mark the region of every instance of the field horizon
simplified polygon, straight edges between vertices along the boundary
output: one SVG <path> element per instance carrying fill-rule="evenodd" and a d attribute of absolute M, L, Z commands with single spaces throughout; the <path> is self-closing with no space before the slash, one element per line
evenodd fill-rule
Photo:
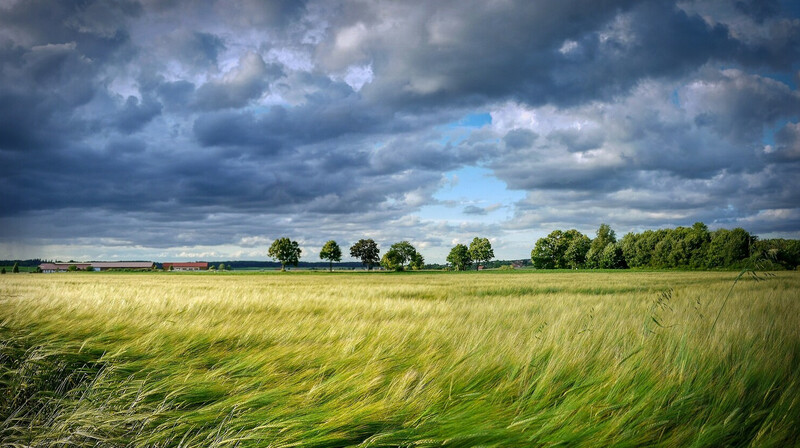
<path fill-rule="evenodd" d="M 382 273 L 320 272 L 132 275 L 125 273 L 80 273 L 41 275 L 7 275 L 0 277 L 0 427 L 1 446 L 110 446 L 115 447 L 278 446 L 549 446 L 562 444 L 585 446 L 792 446 L 800 436 L 800 273 L 789 271 L 740 275 L 731 271 L 527 271 Z"/>

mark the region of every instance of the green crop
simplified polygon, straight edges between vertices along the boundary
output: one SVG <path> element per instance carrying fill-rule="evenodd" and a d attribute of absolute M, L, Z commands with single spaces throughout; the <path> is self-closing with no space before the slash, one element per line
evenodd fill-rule
<path fill-rule="evenodd" d="M 741 277 L 732 290 L 736 272 L 583 272 L 543 273 L 511 271 L 438 274 L 328 273 L 213 274 L 95 274 L 7 275 L 0 278 L 0 446 L 208 447 L 471 446 L 791 446 L 800 438 L 800 277 L 796 272 Z"/>

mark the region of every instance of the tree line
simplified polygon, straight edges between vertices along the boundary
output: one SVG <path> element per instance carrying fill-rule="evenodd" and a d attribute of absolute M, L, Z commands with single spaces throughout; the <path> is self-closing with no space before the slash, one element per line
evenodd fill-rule
<path fill-rule="evenodd" d="M 574 229 L 553 231 L 545 237 L 538 239 L 531 253 L 532 267 L 539 269 L 611 269 L 644 268 L 705 269 L 746 267 L 758 262 L 761 269 L 796 269 L 800 263 L 800 241 L 783 239 L 759 239 L 742 228 L 710 230 L 704 223 L 699 222 L 690 227 L 680 227 L 645 231 L 641 233 L 628 233 L 618 240 L 615 231 L 607 224 L 600 225 L 593 239 Z M 377 243 L 371 239 L 361 239 L 350 247 L 349 254 L 369 270 L 379 265 L 385 269 L 398 271 L 424 269 L 424 257 L 407 240 L 392 244 L 382 258 Z M 457 244 L 451 249 L 446 259 L 448 270 L 466 270 L 489 263 L 495 257 L 489 238 L 475 237 L 469 245 Z M 282 271 L 288 265 L 297 266 L 301 255 L 299 243 L 284 237 L 274 241 L 268 251 L 270 257 L 280 262 Z M 342 250 L 334 239 L 325 243 L 320 252 L 320 259 L 327 260 L 331 271 L 334 263 L 342 260 Z"/>
<path fill-rule="evenodd" d="M 376 242 L 372 239 L 361 239 L 350 247 L 350 256 L 359 259 L 368 270 L 379 264 L 386 269 L 401 271 L 407 269 L 418 270 L 424 268 L 424 257 L 407 241 L 403 241 L 393 244 L 383 257 L 379 259 L 380 251 Z M 298 242 L 284 237 L 274 241 L 267 252 L 270 257 L 280 262 L 282 272 L 289 265 L 297 266 L 302 252 Z M 330 239 L 323 246 L 320 252 L 320 259 L 329 261 L 329 267 L 332 272 L 333 262 L 340 262 L 342 258 L 342 250 L 336 241 Z"/>
<path fill-rule="evenodd" d="M 399 271 L 408 270 L 419 270 L 425 267 L 424 257 L 414 246 L 407 241 L 402 241 L 392 244 L 387 252 L 380 258 L 380 248 L 373 239 L 361 239 L 349 248 L 350 256 L 360 260 L 363 266 L 370 270 L 375 266 L 379 265 L 385 269 Z M 463 270 L 468 268 L 474 263 L 491 260 L 494 256 L 490 241 L 486 238 L 475 237 L 469 247 L 461 244 L 456 245 L 451 251 L 448 260 L 456 270 Z M 286 237 L 282 237 L 275 240 L 268 250 L 268 256 L 280 262 L 282 272 L 288 265 L 297 266 L 302 253 L 299 243 Z M 340 262 L 342 258 L 342 249 L 335 240 L 329 240 L 323 246 L 320 252 L 320 259 L 327 260 L 331 271 L 335 262 Z"/>
<path fill-rule="evenodd" d="M 741 228 L 710 231 L 704 223 L 699 222 L 690 227 L 680 227 L 645 231 L 641 233 L 629 233 L 617 240 L 615 233 L 607 224 L 601 224 L 593 240 L 575 229 L 565 230 L 555 230 L 545 237 L 538 239 L 531 253 L 531 260 L 534 267 L 541 269 L 587 269 L 664 268 L 695 269 L 738 268 L 759 263 L 762 269 L 796 269 L 800 262 L 800 241 L 781 239 L 760 239 Z"/>

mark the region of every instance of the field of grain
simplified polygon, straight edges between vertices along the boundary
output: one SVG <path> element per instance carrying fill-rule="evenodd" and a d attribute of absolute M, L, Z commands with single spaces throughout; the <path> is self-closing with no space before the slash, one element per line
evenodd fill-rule
<path fill-rule="evenodd" d="M 736 272 L 650 272 L 308 273 L 260 274 L 18 274 L 0 276 L 0 446 L 208 447 L 471 446 L 786 446 L 796 444 L 800 433 L 800 275 L 795 271 L 744 277 L 734 286 Z"/>

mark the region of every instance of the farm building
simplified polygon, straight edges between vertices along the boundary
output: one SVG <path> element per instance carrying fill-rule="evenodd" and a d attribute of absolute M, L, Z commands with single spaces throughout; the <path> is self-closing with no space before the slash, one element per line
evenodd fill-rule
<path fill-rule="evenodd" d="M 145 261 L 143 262 L 94 262 L 90 263 L 94 270 L 106 271 L 107 270 L 149 270 L 155 268 L 155 262 Z"/>
<path fill-rule="evenodd" d="M 164 270 L 169 270 L 180 271 L 191 271 L 208 270 L 208 262 L 166 262 L 162 263 Z"/>
<path fill-rule="evenodd" d="M 64 272 L 69 270 L 69 267 L 74 265 L 79 270 L 86 270 L 88 267 L 95 271 L 120 270 L 151 270 L 154 266 L 154 262 L 88 262 L 78 263 L 72 262 L 64 263 L 60 262 L 52 263 L 43 263 L 39 265 L 40 270 L 45 273 Z"/>
<path fill-rule="evenodd" d="M 38 266 L 43 273 L 68 272 L 69 266 L 74 266 L 79 270 L 86 270 L 86 268 L 90 266 L 90 263 L 42 263 Z"/>

